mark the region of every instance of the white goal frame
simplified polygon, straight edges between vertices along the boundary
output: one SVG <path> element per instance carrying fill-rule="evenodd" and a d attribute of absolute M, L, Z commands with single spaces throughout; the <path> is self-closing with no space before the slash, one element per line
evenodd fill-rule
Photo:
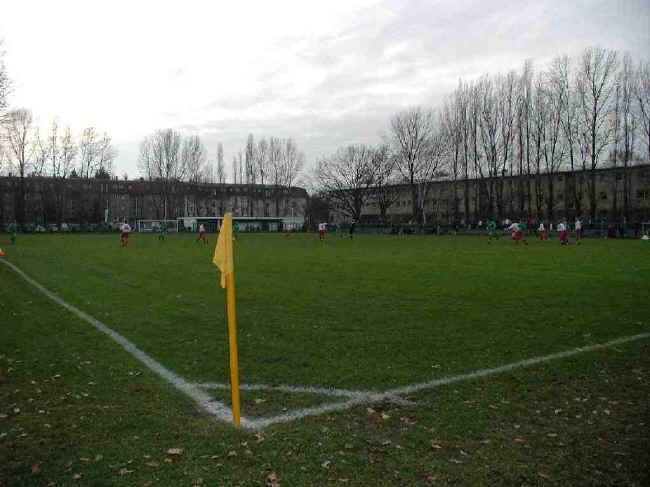
<path fill-rule="evenodd" d="M 138 232 L 154 232 L 158 231 L 159 225 L 164 225 L 168 233 L 169 232 L 178 232 L 178 227 L 177 220 L 151 219 L 146 220 L 137 220 L 136 228 Z"/>

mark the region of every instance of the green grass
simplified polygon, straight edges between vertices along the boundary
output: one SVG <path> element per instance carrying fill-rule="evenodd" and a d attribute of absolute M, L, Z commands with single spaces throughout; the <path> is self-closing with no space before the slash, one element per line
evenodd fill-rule
<path fill-rule="evenodd" d="M 649 339 L 507 373 L 412 394 L 413 406 L 376 405 L 371 415 L 364 407 L 269 427 L 260 436 L 215 422 L 99 332 L 45 298 L 5 267 L 0 267 L 0 335 L 0 459 L 0 485 L 90 484 L 94 485 L 195 485 L 200 478 L 206 485 L 261 485 L 272 470 L 285 485 L 642 485 L 648 464 Z M 363 236 L 353 241 L 330 238 L 322 245 L 313 235 L 242 235 L 236 243 L 236 261 L 241 381 L 253 383 L 383 390 L 650 331 L 650 247 L 642 241 L 586 240 L 582 246 L 560 247 L 557 242 L 524 246 L 503 240 L 489 244 L 482 238 L 420 237 L 405 239 Z M 224 292 L 219 288 L 216 268 L 210 263 L 214 241 L 207 247 L 194 242 L 192 236 L 172 235 L 164 244 L 151 235 L 135 235 L 128 249 L 120 249 L 118 236 L 73 235 L 21 236 L 14 247 L 0 240 L 9 260 L 47 288 L 120 333 L 171 370 L 191 381 L 228 382 L 228 362 Z M 243 392 L 243 414 L 252 416 L 317 405 L 327 397 L 266 392 Z M 166 448 L 184 448 L 182 461 L 165 462 Z M 227 391 L 214 390 L 212 395 L 227 400 Z"/>

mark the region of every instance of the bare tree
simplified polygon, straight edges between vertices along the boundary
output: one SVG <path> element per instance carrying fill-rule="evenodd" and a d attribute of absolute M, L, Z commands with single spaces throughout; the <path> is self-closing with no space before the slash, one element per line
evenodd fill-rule
<path fill-rule="evenodd" d="M 566 105 L 567 92 L 564 85 L 552 69 L 544 74 L 543 84 L 541 85 L 543 101 L 547 114 L 543 149 L 544 167 L 547 178 L 547 189 L 545 197 L 546 211 L 546 217 L 553 221 L 556 203 L 556 196 L 554 184 L 555 176 L 561 169 L 564 162 L 566 147 L 564 143 L 562 127 L 563 115 L 563 110 Z"/>
<path fill-rule="evenodd" d="M 152 135 L 147 137 L 141 142 L 139 159 L 138 163 L 141 174 L 147 178 L 158 182 L 160 190 L 158 199 L 154 199 L 158 216 L 166 219 L 170 216 L 176 216 L 177 207 L 171 199 L 172 188 L 186 177 L 186 168 L 180 155 L 181 145 L 181 134 L 172 129 L 158 130 Z"/>
<path fill-rule="evenodd" d="M 640 63 L 636 72 L 636 84 L 635 95 L 637 106 L 638 114 L 644 142 L 646 146 L 647 154 L 647 162 L 650 163 L 650 62 L 645 61 Z"/>
<path fill-rule="evenodd" d="M 100 170 L 105 173 L 110 175 L 113 174 L 113 163 L 118 154 L 116 149 L 112 145 L 112 139 L 105 133 L 97 140 L 95 152 L 97 156 L 97 162 L 96 164 L 98 172 Z"/>
<path fill-rule="evenodd" d="M 4 60 L 4 52 L 2 49 L 2 40 L 0 40 L 0 121 L 2 121 L 7 109 L 8 105 L 8 99 L 11 89 L 11 81 L 8 74 Z M 0 170 L 3 168 L 0 166 Z"/>
<path fill-rule="evenodd" d="M 463 106 L 460 98 L 462 96 L 458 90 L 446 100 L 443 106 L 440 123 L 444 142 L 449 149 L 450 157 L 449 165 L 450 169 L 452 185 L 452 210 L 454 223 L 458 223 L 459 206 L 458 189 L 458 182 L 462 174 L 462 165 L 463 133 L 462 126 L 463 114 L 461 113 Z M 465 218 L 469 217 L 466 213 Z"/>
<path fill-rule="evenodd" d="M 255 144 L 253 134 L 249 134 L 246 141 L 244 161 L 245 161 L 245 184 L 256 184 L 255 157 Z"/>
<path fill-rule="evenodd" d="M 523 72 L 519 78 L 519 82 L 517 88 L 516 134 L 517 158 L 518 163 L 516 172 L 519 176 L 517 183 L 517 195 L 518 211 L 519 215 L 524 215 L 527 209 L 529 210 L 532 206 L 531 176 L 532 172 L 530 155 L 531 141 L 531 131 L 533 96 L 533 89 L 532 85 L 533 75 L 533 65 L 531 60 L 527 60 L 524 65 Z"/>
<path fill-rule="evenodd" d="M 421 201 L 427 190 L 436 168 L 431 164 L 431 160 L 434 131 L 434 120 L 432 111 L 426 111 L 419 107 L 415 107 L 399 113 L 393 116 L 390 120 L 392 145 L 396 156 L 395 165 L 405 182 L 410 185 L 412 202 L 412 215 L 418 223 L 423 223 L 424 217 L 422 211 L 423 205 Z"/>
<path fill-rule="evenodd" d="M 297 146 L 293 139 L 289 138 L 284 143 L 284 150 L 282 156 L 282 184 L 287 188 L 291 188 L 295 182 L 300 172 L 304 166 L 305 160 L 304 154 L 298 150 Z"/>
<path fill-rule="evenodd" d="M 612 136 L 612 128 L 608 121 L 611 109 L 611 98 L 614 91 L 614 82 L 618 61 L 617 53 L 598 47 L 593 47 L 585 50 L 582 56 L 577 88 L 580 105 L 580 114 L 582 126 L 584 148 L 586 152 L 591 174 L 588 183 L 591 221 L 596 222 L 596 170 L 599 166 L 602 153 L 611 142 Z"/>
<path fill-rule="evenodd" d="M 15 196 L 15 213 L 17 222 L 22 225 L 24 223 L 25 211 L 25 206 L 27 195 L 27 185 L 25 180 L 28 175 L 31 168 L 32 158 L 34 154 L 33 117 L 31 111 L 23 108 L 10 111 L 7 114 L 4 121 L 4 129 L 8 146 L 9 159 L 13 161 L 13 166 L 16 170 L 19 178 L 17 190 L 14 192 Z"/>
<path fill-rule="evenodd" d="M 272 194 L 275 204 L 275 214 L 276 216 L 280 214 L 280 203 L 283 181 L 282 159 L 283 153 L 282 141 L 278 138 L 274 137 L 270 137 L 269 141 L 268 158 L 268 181 L 273 187 Z"/>
<path fill-rule="evenodd" d="M 386 143 L 379 146 L 374 149 L 372 162 L 374 175 L 374 184 L 371 191 L 374 203 L 378 206 L 380 213 L 379 218 L 381 223 L 386 224 L 388 223 L 387 213 L 390 207 L 399 199 L 400 193 L 397 182 L 395 167 L 395 157 L 391 150 L 390 145 Z"/>
<path fill-rule="evenodd" d="M 375 182 L 374 152 L 371 147 L 359 144 L 339 149 L 336 153 L 319 161 L 315 171 L 315 177 L 322 193 L 336 209 L 354 220 L 360 220 L 363 207 L 372 199 L 371 189 Z"/>
<path fill-rule="evenodd" d="M 218 143 L 217 150 L 217 166 L 216 170 L 217 174 L 217 183 L 221 184 L 225 184 L 226 180 L 226 176 L 223 155 L 223 147 L 222 143 Z"/>
<path fill-rule="evenodd" d="M 623 215 L 626 219 L 629 219 L 630 199 L 631 184 L 629 170 L 635 151 L 636 139 L 638 124 L 637 115 L 634 109 L 635 96 L 638 89 L 637 78 L 633 66 L 632 58 L 629 53 L 624 55 L 622 64 L 622 68 L 618 76 L 617 83 L 617 106 L 618 120 L 616 124 L 620 129 L 620 138 L 617 134 L 617 143 L 615 149 L 616 156 L 620 155 L 623 168 L 623 189 L 622 193 Z"/>
<path fill-rule="evenodd" d="M 89 178 L 100 168 L 97 164 L 98 160 L 97 148 L 98 136 L 94 127 L 89 127 L 84 129 L 79 142 L 79 176 L 82 178 Z"/>
<path fill-rule="evenodd" d="M 206 149 L 198 135 L 192 135 L 183 140 L 181 154 L 181 164 L 185 169 L 185 174 L 188 181 L 193 183 L 197 183 L 201 181 L 204 167 L 207 157 L 207 153 Z"/>
<path fill-rule="evenodd" d="M 255 152 L 255 160 L 257 179 L 259 180 L 260 184 L 264 185 L 268 177 L 268 169 L 269 145 L 265 138 L 258 141 L 257 146 Z"/>
<path fill-rule="evenodd" d="M 61 139 L 59 159 L 60 163 L 57 167 L 57 173 L 58 177 L 65 178 L 70 174 L 74 166 L 74 162 L 78 153 L 78 148 L 74 140 L 70 127 L 66 127 L 65 131 Z"/>

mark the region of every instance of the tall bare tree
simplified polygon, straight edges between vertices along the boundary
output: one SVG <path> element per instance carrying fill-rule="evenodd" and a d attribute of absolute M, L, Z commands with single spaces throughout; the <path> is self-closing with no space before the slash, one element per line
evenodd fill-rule
<path fill-rule="evenodd" d="M 457 90 L 454 94 L 447 99 L 444 103 L 441 115 L 440 125 L 444 142 L 449 149 L 450 157 L 449 165 L 452 184 L 452 211 L 454 223 L 458 223 L 459 208 L 458 187 L 459 180 L 462 176 L 462 154 L 464 133 L 462 129 L 463 117 L 463 107 L 461 99 L 462 94 Z M 464 218 L 468 218 L 467 213 Z"/>
<path fill-rule="evenodd" d="M 612 141 L 612 127 L 608 120 L 611 112 L 611 101 L 615 86 L 614 82 L 618 61 L 617 53 L 598 47 L 592 47 L 585 50 L 582 56 L 577 87 L 580 104 L 580 111 L 584 148 L 586 152 L 590 173 L 588 184 L 591 222 L 596 222 L 596 170 L 600 165 L 602 153 Z"/>
<path fill-rule="evenodd" d="M 645 61 L 639 64 L 636 74 L 636 84 L 635 95 L 638 113 L 638 117 L 642 131 L 643 140 L 646 146 L 646 151 L 647 162 L 650 163 L 650 62 Z"/>
<path fill-rule="evenodd" d="M 556 196 L 554 183 L 556 175 L 562 168 L 566 151 L 566 145 L 564 141 L 562 128 L 563 114 L 563 109 L 566 105 L 566 98 L 568 94 L 565 89 L 565 85 L 555 75 L 552 69 L 543 74 L 543 82 L 541 86 L 543 101 L 547 114 L 543 149 L 544 171 L 546 175 L 547 190 L 545 196 L 546 215 L 552 222 L 555 216 Z M 542 214 L 537 215 L 542 218 Z"/>
<path fill-rule="evenodd" d="M 203 172 L 207 157 L 207 151 L 199 136 L 197 135 L 193 135 L 184 139 L 182 143 L 181 156 L 181 164 L 185 169 L 185 174 L 186 178 L 189 182 L 196 183 L 201 182 Z"/>
<path fill-rule="evenodd" d="M 4 52 L 2 46 L 3 41 L 0 39 L 0 122 L 1 122 L 6 112 L 8 105 L 8 99 L 11 89 L 11 81 L 8 75 L 7 69 L 4 60 Z M 0 170 L 3 168 L 0 166 Z"/>
<path fill-rule="evenodd" d="M 147 137 L 141 142 L 139 159 L 138 163 L 141 174 L 149 180 L 157 181 L 159 185 L 159 196 L 154 201 L 158 218 L 162 217 L 166 219 L 171 216 L 176 216 L 178 205 L 174 205 L 171 196 L 173 187 L 186 176 L 186 170 L 181 155 L 181 134 L 171 128 L 158 131 Z"/>
<path fill-rule="evenodd" d="M 98 135 L 94 127 L 89 127 L 84 129 L 78 145 L 79 149 L 79 171 L 78 173 L 81 178 L 91 178 L 99 168 L 98 163 Z"/>
<path fill-rule="evenodd" d="M 33 116 L 30 110 L 22 108 L 10 111 L 6 114 L 3 124 L 8 147 L 9 160 L 13 162 L 13 166 L 17 173 L 19 179 L 18 186 L 14 192 L 15 198 L 15 216 L 18 223 L 23 225 L 25 216 L 25 207 L 27 196 L 27 188 L 26 179 L 31 169 L 31 164 L 35 149 L 34 145 L 35 141 L 33 131 Z"/>
<path fill-rule="evenodd" d="M 217 183 L 221 184 L 225 184 L 226 180 L 226 174 L 223 156 L 223 143 L 218 143 L 217 150 L 217 165 L 216 169 L 217 179 Z"/>
<path fill-rule="evenodd" d="M 419 223 L 424 223 L 422 198 L 426 196 L 427 190 L 437 168 L 432 163 L 432 150 L 435 126 L 434 117 L 432 111 L 426 111 L 420 107 L 415 107 L 396 114 L 390 119 L 392 147 L 395 153 L 395 165 L 405 182 L 410 186 L 413 218 Z"/>
<path fill-rule="evenodd" d="M 265 138 L 258 141 L 255 151 L 255 170 L 257 175 L 257 179 L 260 184 L 264 185 L 267 180 L 268 176 L 269 156 L 269 145 Z"/>
<path fill-rule="evenodd" d="M 388 211 L 395 203 L 399 198 L 400 192 L 397 186 L 398 182 L 395 167 L 395 157 L 388 142 L 374 148 L 372 161 L 374 176 L 374 184 L 371 191 L 373 200 L 380 210 L 379 219 L 382 224 L 388 224 Z"/>

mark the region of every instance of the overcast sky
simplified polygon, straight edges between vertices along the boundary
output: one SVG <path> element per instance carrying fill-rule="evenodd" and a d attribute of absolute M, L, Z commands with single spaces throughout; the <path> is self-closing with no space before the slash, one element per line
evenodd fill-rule
<path fill-rule="evenodd" d="M 157 129 L 172 128 L 201 136 L 213 160 L 218 142 L 223 142 L 228 171 L 234 154 L 243 149 L 247 135 L 292 137 L 311 163 L 349 143 L 377 143 L 388 128 L 391 115 L 412 105 L 435 106 L 463 79 L 520 69 L 526 59 L 532 59 L 539 69 L 558 54 L 576 55 L 592 44 L 632 54 L 634 60 L 647 59 L 650 45 L 650 0 L 480 0 L 380 1 L 370 0 L 186 1 L 60 1 L 10 0 L 0 6 L 0 38 L 4 39 L 5 63 L 14 84 L 11 106 L 31 108 L 43 129 L 49 127 L 54 116 L 77 132 L 90 125 L 110 134 L 119 153 L 114 172 L 137 177 L 138 142 Z"/>

